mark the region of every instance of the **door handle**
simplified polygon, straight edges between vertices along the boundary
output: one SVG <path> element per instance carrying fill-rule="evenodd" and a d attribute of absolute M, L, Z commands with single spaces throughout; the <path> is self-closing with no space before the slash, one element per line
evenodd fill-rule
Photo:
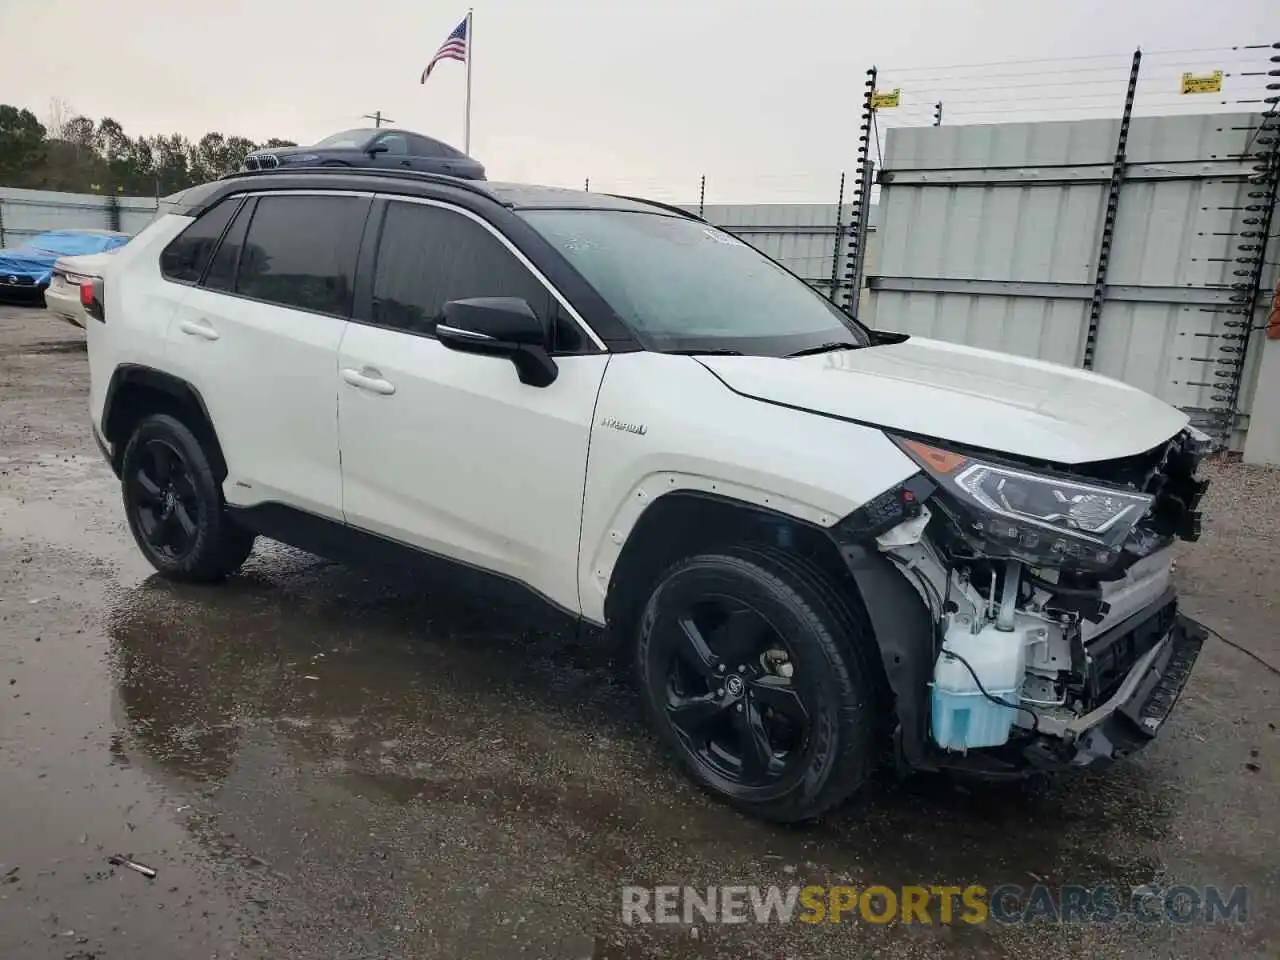
<path fill-rule="evenodd" d="M 342 377 L 345 382 L 358 388 L 382 395 L 391 395 L 395 393 L 395 386 L 389 381 L 381 377 L 376 370 L 369 368 L 362 370 L 343 368 L 341 372 Z"/>
<path fill-rule="evenodd" d="M 184 320 L 179 322 L 179 329 L 184 333 L 210 341 L 215 341 L 219 339 L 219 335 L 215 329 L 206 321 L 200 321 Z"/>

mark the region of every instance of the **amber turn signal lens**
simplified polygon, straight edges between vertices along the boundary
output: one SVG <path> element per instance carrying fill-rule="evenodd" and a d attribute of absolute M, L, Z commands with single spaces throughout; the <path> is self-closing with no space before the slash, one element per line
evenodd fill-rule
<path fill-rule="evenodd" d="M 969 462 L 967 457 L 950 451 L 931 446 L 921 442 L 912 440 L 901 440 L 901 444 L 911 452 L 921 462 L 928 465 L 932 470 L 944 475 L 952 474 Z"/>

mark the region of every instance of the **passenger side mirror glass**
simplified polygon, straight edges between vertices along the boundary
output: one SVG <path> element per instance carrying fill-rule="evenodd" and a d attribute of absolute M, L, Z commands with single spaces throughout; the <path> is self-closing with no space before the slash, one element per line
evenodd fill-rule
<path fill-rule="evenodd" d="M 367 151 L 369 155 L 373 156 L 379 154 L 388 152 L 389 148 L 385 143 L 375 143 L 369 147 Z"/>
<path fill-rule="evenodd" d="M 442 319 L 436 326 L 436 336 L 443 346 L 458 351 L 511 359 L 515 365 L 521 382 L 534 386 L 545 387 L 553 383 L 558 374 L 558 368 L 548 352 L 550 337 L 547 323 L 537 316 L 526 301 L 520 298 L 492 297 L 449 301 L 444 306 Z"/>

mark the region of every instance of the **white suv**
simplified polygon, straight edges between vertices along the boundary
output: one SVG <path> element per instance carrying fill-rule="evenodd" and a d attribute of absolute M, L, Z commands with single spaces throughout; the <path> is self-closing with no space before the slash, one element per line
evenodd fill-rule
<path fill-rule="evenodd" d="M 886 759 L 900 770 L 952 767 L 998 776 L 1112 760 L 1154 737 L 1185 683 L 1206 634 L 1177 610 L 1171 579 L 1173 540 L 1199 535 L 1197 463 L 1206 441 L 1177 409 L 1114 380 L 1046 363 L 866 329 L 758 251 L 683 211 L 615 196 L 408 174 L 319 170 L 238 175 L 189 190 L 126 248 L 88 297 L 93 432 L 121 481 L 129 525 L 148 561 L 170 578 L 214 582 L 238 569 L 259 533 L 336 559 L 412 571 L 600 628 L 630 647 L 644 705 L 659 735 L 696 781 L 743 809 L 778 821 L 810 818 L 839 803 Z"/>

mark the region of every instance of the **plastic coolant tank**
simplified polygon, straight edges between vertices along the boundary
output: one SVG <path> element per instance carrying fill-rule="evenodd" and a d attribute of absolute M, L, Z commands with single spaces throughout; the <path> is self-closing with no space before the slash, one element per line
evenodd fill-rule
<path fill-rule="evenodd" d="M 1017 713 L 1017 709 L 996 704 L 983 695 L 969 670 L 958 660 L 947 656 L 945 651 L 954 651 L 968 662 L 988 693 L 1011 704 L 1019 703 L 1025 668 L 1025 630 L 999 631 L 990 623 L 974 635 L 969 625 L 956 622 L 948 630 L 935 669 L 932 687 L 932 736 L 943 749 L 958 750 L 997 746 L 1006 743 Z"/>

